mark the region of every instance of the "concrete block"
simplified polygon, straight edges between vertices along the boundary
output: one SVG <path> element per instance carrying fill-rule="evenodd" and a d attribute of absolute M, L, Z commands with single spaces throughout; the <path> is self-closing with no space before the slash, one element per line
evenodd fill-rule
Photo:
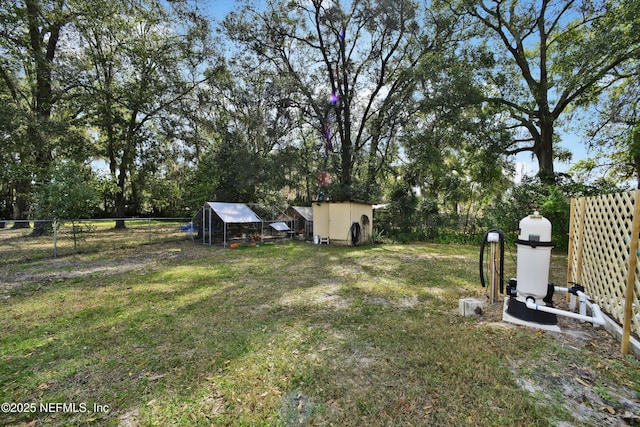
<path fill-rule="evenodd" d="M 484 309 L 484 303 L 482 300 L 475 298 L 460 298 L 459 301 L 459 311 L 460 315 L 465 317 L 478 315 L 482 313 Z"/>

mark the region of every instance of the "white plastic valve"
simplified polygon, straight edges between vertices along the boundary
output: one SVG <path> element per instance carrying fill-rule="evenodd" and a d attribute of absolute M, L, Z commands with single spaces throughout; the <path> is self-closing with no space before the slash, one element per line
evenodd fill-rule
<path fill-rule="evenodd" d="M 491 243 L 498 242 L 499 240 L 499 233 L 495 232 L 489 232 L 487 235 L 487 242 Z"/>

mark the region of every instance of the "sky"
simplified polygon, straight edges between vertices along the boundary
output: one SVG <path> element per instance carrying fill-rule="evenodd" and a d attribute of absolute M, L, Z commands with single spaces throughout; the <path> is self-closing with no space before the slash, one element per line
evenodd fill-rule
<path fill-rule="evenodd" d="M 588 157 L 588 153 L 586 144 L 582 142 L 580 135 L 576 131 L 575 133 L 559 132 L 562 140 L 558 147 L 568 150 L 572 153 L 572 159 L 569 161 L 554 161 L 554 168 L 555 172 L 567 172 L 575 163 Z M 532 157 L 532 153 L 531 152 L 520 153 L 513 158 L 516 166 L 516 173 L 515 182 L 520 182 L 523 176 L 534 176 L 538 171 L 538 164 L 536 159 Z"/>
<path fill-rule="evenodd" d="M 209 15 L 221 21 L 227 13 L 237 8 L 240 2 L 236 0 L 200 0 L 204 3 L 208 5 L 205 7 Z M 262 2 L 259 0 L 254 0 L 257 2 Z"/>

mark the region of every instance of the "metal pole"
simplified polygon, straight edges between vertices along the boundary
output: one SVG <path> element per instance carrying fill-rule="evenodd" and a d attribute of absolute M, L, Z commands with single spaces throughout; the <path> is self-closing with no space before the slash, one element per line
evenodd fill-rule
<path fill-rule="evenodd" d="M 148 221 L 148 243 L 150 246 L 151 242 L 151 218 L 149 218 Z"/>
<path fill-rule="evenodd" d="M 54 259 L 58 258 L 57 257 L 57 220 L 54 219 L 53 224 L 54 243 L 54 249 L 53 253 L 54 255 Z"/>
<path fill-rule="evenodd" d="M 212 243 L 212 209 L 210 209 L 208 210 L 209 216 L 209 245 L 213 244 Z"/>

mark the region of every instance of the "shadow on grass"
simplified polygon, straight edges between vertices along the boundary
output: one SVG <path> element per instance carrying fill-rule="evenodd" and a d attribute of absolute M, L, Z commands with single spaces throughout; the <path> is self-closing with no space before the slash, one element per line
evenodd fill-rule
<path fill-rule="evenodd" d="M 516 330 L 482 328 L 455 314 L 461 287 L 473 288 L 475 267 L 474 248 L 443 249 L 437 246 L 348 248 L 287 244 L 232 251 L 182 244 L 180 256 L 146 269 L 107 276 L 83 276 L 81 281 L 59 283 L 42 290 L 3 301 L 2 361 L 0 386 L 3 401 L 96 403 L 110 406 L 107 413 L 42 413 L 1 414 L 7 424 L 37 420 L 47 425 L 136 423 L 140 425 L 377 425 L 551 425 L 552 420 L 571 418 L 554 405 L 539 406 L 515 384 L 508 372 L 508 355 L 529 353 L 544 338 Z"/>

